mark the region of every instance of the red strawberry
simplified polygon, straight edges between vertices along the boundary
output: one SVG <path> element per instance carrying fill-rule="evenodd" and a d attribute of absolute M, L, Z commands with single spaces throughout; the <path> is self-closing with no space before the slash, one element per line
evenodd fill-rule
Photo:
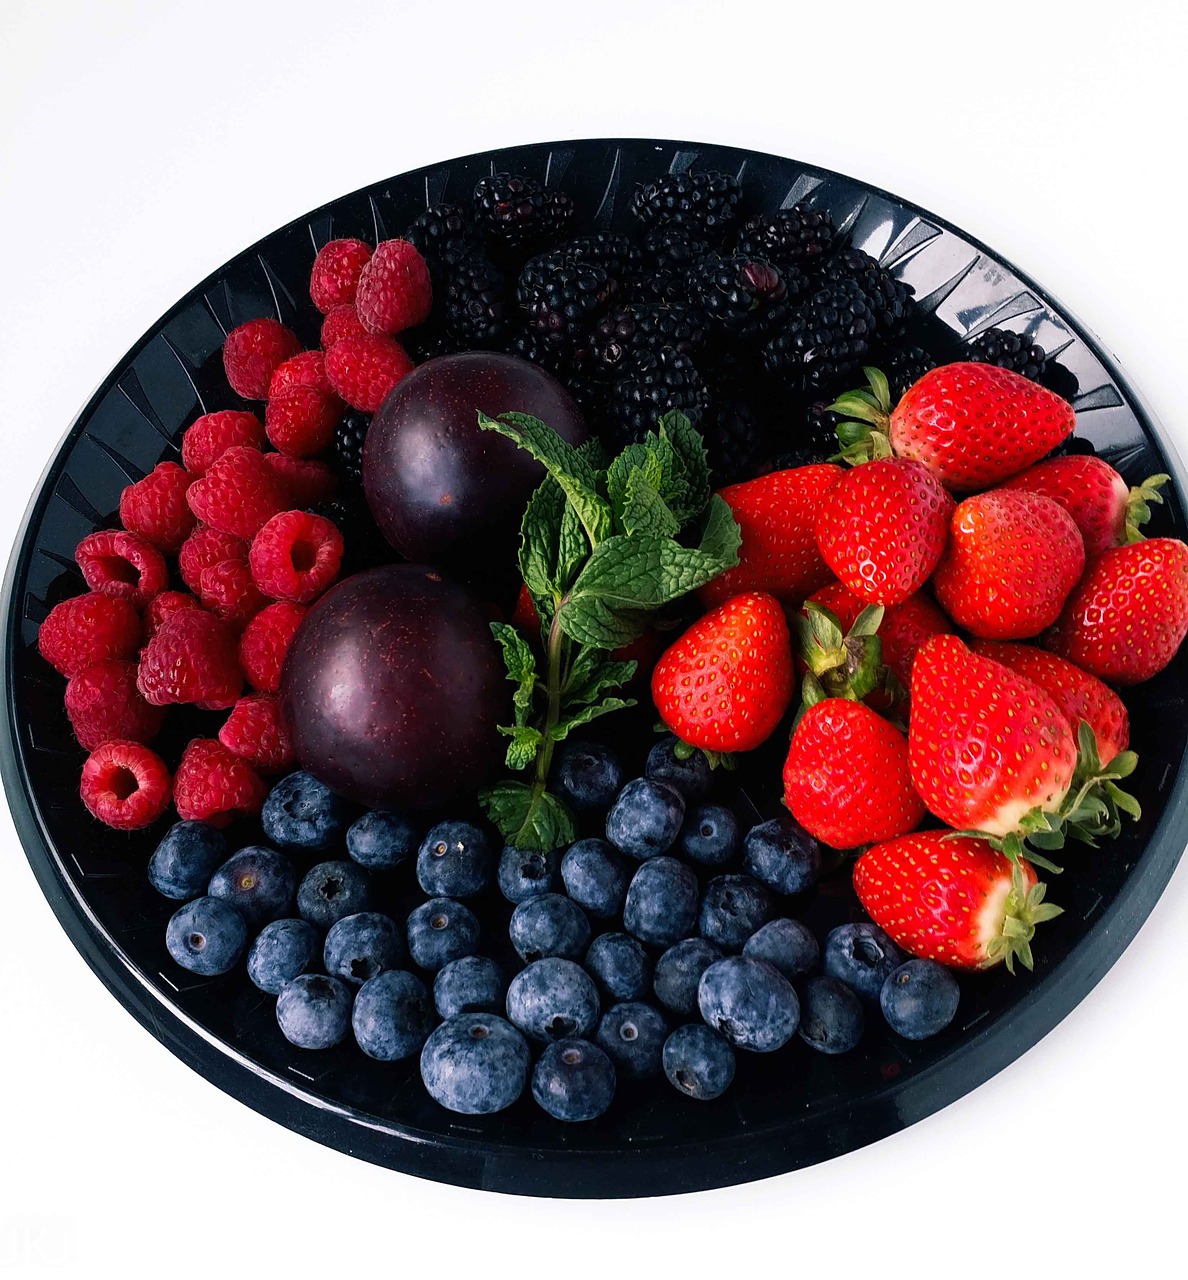
<path fill-rule="evenodd" d="M 852 876 L 855 890 L 866 912 L 895 942 L 910 954 L 962 969 L 984 969 L 1003 962 L 1012 973 L 1016 958 L 1029 970 L 1033 967 L 1031 943 L 1037 925 L 1058 915 L 1062 909 L 1044 901 L 1046 886 L 1039 882 L 1032 866 L 1023 860 L 1014 863 L 984 840 L 927 830 L 873 846 L 858 859 Z"/>
<path fill-rule="evenodd" d="M 724 753 L 756 748 L 772 733 L 787 710 L 793 694 L 794 678 L 789 634 L 783 611 L 772 596 L 757 592 L 734 597 L 697 621 L 660 657 L 652 676 L 652 697 L 662 719 L 677 736 L 694 747 Z"/>
<path fill-rule="evenodd" d="M 1044 646 L 1108 683 L 1126 687 L 1149 679 L 1168 666 L 1188 632 L 1188 545 L 1173 538 L 1155 538 L 1105 551 L 1091 566 L 1072 593 L 1054 630 L 1045 637 Z"/>
<path fill-rule="evenodd" d="M 907 738 L 863 703 L 837 698 L 828 698 L 807 708 L 793 734 L 783 771 L 784 801 L 798 822 L 815 837 L 840 850 L 887 839 L 912 831 L 924 817 L 925 809 L 910 780 Z"/>
<path fill-rule="evenodd" d="M 1081 535 L 1071 515 L 1055 502 L 1037 494 L 999 490 L 964 499 L 952 514 L 949 547 L 935 573 L 934 586 L 939 602 L 953 620 L 979 637 L 995 639 L 1020 639 L 1036 635 L 1054 622 L 1085 567 L 1085 553 Z"/>

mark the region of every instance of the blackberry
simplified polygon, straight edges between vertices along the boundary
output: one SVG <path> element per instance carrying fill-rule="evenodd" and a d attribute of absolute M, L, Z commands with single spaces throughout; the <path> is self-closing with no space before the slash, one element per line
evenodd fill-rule
<path fill-rule="evenodd" d="M 449 264 L 457 262 L 477 249 L 479 241 L 472 221 L 461 207 L 449 204 L 438 204 L 429 207 L 415 219 L 404 235 L 427 259 Z"/>
<path fill-rule="evenodd" d="M 444 332 L 435 325 L 426 325 L 419 328 L 406 331 L 400 335 L 400 341 L 417 365 L 437 356 L 453 354 L 466 349 L 468 345 L 449 332 Z"/>
<path fill-rule="evenodd" d="M 1038 379 L 1039 383 L 1071 403 L 1079 393 L 1079 383 L 1077 377 L 1065 366 L 1053 359 L 1049 358 L 1042 373 Z"/>
<path fill-rule="evenodd" d="M 597 319 L 617 293 L 617 284 L 603 268 L 580 262 L 567 262 L 563 250 L 553 250 L 530 259 L 521 273 L 517 289 L 519 305 L 527 312 L 529 325 L 551 341 L 577 349 L 589 335 Z"/>
<path fill-rule="evenodd" d="M 625 280 L 638 270 L 641 260 L 641 250 L 625 235 L 611 232 L 602 232 L 573 237 L 561 248 L 569 260 L 602 268 L 616 281 Z"/>
<path fill-rule="evenodd" d="M 963 358 L 978 363 L 985 363 L 1014 372 L 1037 382 L 1046 368 L 1048 357 L 1043 348 L 1029 342 L 1025 336 L 1008 330 L 990 328 L 968 342 L 963 353 Z"/>
<path fill-rule="evenodd" d="M 835 231 L 829 210 L 816 208 L 803 201 L 771 214 L 756 214 L 747 219 L 740 228 L 735 251 L 744 256 L 754 256 L 767 260 L 782 269 L 793 265 L 809 268 L 832 250 Z"/>
<path fill-rule="evenodd" d="M 562 236 L 573 214 L 573 203 L 564 192 L 545 188 L 527 176 L 499 173 L 480 179 L 474 190 L 475 220 L 487 237 L 513 247 L 537 245 Z"/>
<path fill-rule="evenodd" d="M 713 484 L 719 486 L 748 478 L 760 451 L 761 437 L 759 417 L 752 406 L 745 400 L 737 396 L 712 398 L 711 406 L 699 425 L 707 451 Z"/>
<path fill-rule="evenodd" d="M 371 420 L 371 415 L 358 411 L 353 411 L 346 414 L 336 426 L 333 439 L 333 451 L 337 469 L 341 476 L 356 484 L 361 482 L 362 458 L 365 439 Z"/>
<path fill-rule="evenodd" d="M 855 283 L 862 291 L 874 316 L 879 335 L 886 340 L 902 336 L 908 325 L 916 319 L 911 287 L 898 280 L 872 257 L 864 252 L 852 247 L 841 250 L 826 263 L 820 275 L 822 282 L 827 284 L 849 280 Z"/>
<path fill-rule="evenodd" d="M 746 340 L 760 338 L 773 331 L 786 319 L 795 298 L 806 286 L 806 277 L 795 267 L 791 268 L 791 280 L 769 263 L 761 259 L 712 255 L 694 267 L 689 274 L 690 295 L 714 329 Z"/>
<path fill-rule="evenodd" d="M 446 292 L 445 325 L 453 336 L 471 345 L 483 347 L 495 346 L 509 325 L 513 309 L 506 275 L 482 254 L 473 254 L 458 263 L 450 270 Z"/>
<path fill-rule="evenodd" d="M 561 189 L 546 188 L 539 216 L 540 228 L 540 243 L 554 244 L 564 240 L 575 213 L 575 205 L 570 195 Z"/>
<path fill-rule="evenodd" d="M 741 188 L 734 176 L 719 171 L 706 170 L 664 175 L 640 187 L 633 195 L 631 209 L 645 226 L 672 224 L 696 230 L 706 236 L 719 234 L 734 220 L 741 197 Z"/>
<path fill-rule="evenodd" d="M 662 271 L 639 274 L 626 283 L 622 301 L 632 305 L 656 305 L 667 306 L 688 303 L 690 295 L 688 273 L 682 270 L 671 269 Z"/>
<path fill-rule="evenodd" d="M 875 314 L 863 289 L 852 279 L 844 278 L 830 283 L 792 310 L 783 329 L 768 341 L 762 352 L 763 367 L 793 388 L 815 393 L 838 393 L 847 389 L 864 363 L 868 362 L 877 325 Z"/>
<path fill-rule="evenodd" d="M 880 367 L 888 379 L 892 403 L 897 402 L 907 390 L 927 372 L 945 362 L 943 358 L 939 359 L 922 346 L 915 346 L 897 350 L 881 361 Z"/>
<path fill-rule="evenodd" d="M 670 306 L 656 305 L 637 305 L 615 310 L 603 317 L 595 326 L 592 343 L 592 356 L 595 369 L 610 374 L 627 365 L 639 352 L 653 352 L 669 347 L 682 354 L 693 355 L 705 345 L 706 329 L 698 314 L 687 304 L 677 303 Z"/>
<path fill-rule="evenodd" d="M 685 271 L 711 252 L 711 246 L 707 240 L 685 226 L 667 224 L 650 228 L 644 235 L 644 252 L 656 271 Z"/>
<path fill-rule="evenodd" d="M 655 353 L 644 353 L 636 357 L 620 378 L 611 385 L 607 413 L 611 447 L 616 449 L 642 438 L 650 430 L 655 430 L 659 417 L 671 410 L 681 410 L 696 426 L 703 419 L 708 403 L 708 393 L 704 382 L 688 356 L 667 348 Z"/>
<path fill-rule="evenodd" d="M 537 329 L 514 327 L 504 338 L 501 348 L 505 353 L 519 357 L 539 366 L 564 381 L 564 375 L 568 372 L 570 363 L 564 350 L 556 344 L 549 342 Z"/>

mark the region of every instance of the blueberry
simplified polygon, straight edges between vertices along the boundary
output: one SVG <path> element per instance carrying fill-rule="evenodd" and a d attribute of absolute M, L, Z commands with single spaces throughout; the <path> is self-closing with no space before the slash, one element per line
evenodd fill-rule
<path fill-rule="evenodd" d="M 436 824 L 428 833 L 419 848 L 416 870 L 419 885 L 428 895 L 464 898 L 478 895 L 490 884 L 493 872 L 493 854 L 488 836 L 482 829 L 466 822 L 449 821 Z"/>
<path fill-rule="evenodd" d="M 148 865 L 148 880 L 157 891 L 168 898 L 186 900 L 202 894 L 212 874 L 226 857 L 226 839 L 223 832 L 202 821 L 180 821 L 170 827 L 150 858 Z"/>
<path fill-rule="evenodd" d="M 584 954 L 591 937 L 589 922 L 579 907 L 563 895 L 550 893 L 536 896 L 518 905 L 513 912 L 509 926 L 509 936 L 516 951 L 527 964 L 549 956 L 577 960 Z"/>
<path fill-rule="evenodd" d="M 789 895 L 804 892 L 815 883 L 819 874 L 821 861 L 819 844 L 789 814 L 761 823 L 750 830 L 743 841 L 744 860 L 746 871 L 781 894 Z"/>
<path fill-rule="evenodd" d="M 574 962 L 554 957 L 537 961 L 529 965 L 513 978 L 507 993 L 506 1008 L 508 1019 L 533 1040 L 543 1041 L 590 1035 L 597 1023 L 600 1005 L 597 988 L 588 974 Z"/>
<path fill-rule="evenodd" d="M 858 1044 L 864 1030 L 864 1016 L 861 999 L 847 986 L 833 977 L 822 975 L 808 978 L 801 991 L 801 1019 L 798 1029 L 799 1036 L 811 1047 L 823 1053 L 833 1055 L 848 1052 Z"/>
<path fill-rule="evenodd" d="M 865 922 L 838 926 L 827 935 L 823 957 L 823 971 L 844 983 L 866 999 L 878 1000 L 885 979 L 904 962 L 904 957 L 886 933 L 874 924 Z"/>
<path fill-rule="evenodd" d="M 702 1024 L 689 1024 L 674 1031 L 665 1042 L 662 1053 L 662 1065 L 665 1075 L 677 1090 L 684 1095 L 699 1100 L 711 1100 L 723 1094 L 733 1081 L 735 1070 L 735 1055 L 730 1043 L 717 1032 Z"/>
<path fill-rule="evenodd" d="M 673 845 L 679 833 L 684 817 L 684 799 L 676 789 L 664 782 L 645 779 L 635 779 L 627 784 L 618 795 L 606 819 L 606 838 L 622 852 L 637 859 L 647 859 L 663 853 Z"/>
<path fill-rule="evenodd" d="M 432 1028 L 432 1003 L 427 990 L 420 978 L 406 971 L 390 969 L 367 980 L 357 992 L 352 1011 L 351 1022 L 357 1044 L 367 1056 L 382 1061 L 400 1061 L 420 1051 Z"/>
<path fill-rule="evenodd" d="M 684 760 L 673 754 L 679 740 L 673 735 L 667 735 L 654 745 L 649 753 L 645 770 L 647 778 L 667 783 L 677 789 L 687 801 L 695 801 L 704 797 L 709 791 L 712 780 L 712 771 L 705 753 L 695 748 Z M 681 750 L 683 755 L 687 748 L 682 743 Z"/>
<path fill-rule="evenodd" d="M 452 961 L 444 966 L 436 975 L 433 990 L 434 1003 L 440 1018 L 447 1019 L 463 1012 L 498 1012 L 504 1009 L 507 984 L 503 973 L 498 964 L 486 956 L 471 955 Z"/>
<path fill-rule="evenodd" d="M 613 1005 L 599 1021 L 596 1042 L 610 1057 L 619 1076 L 629 1079 L 642 1079 L 657 1075 L 661 1072 L 663 1046 L 668 1034 L 668 1026 L 662 1015 L 651 1005 L 641 1002 L 628 1002 Z"/>
<path fill-rule="evenodd" d="M 705 888 L 699 918 L 700 934 L 726 951 L 739 951 L 754 932 L 769 919 L 772 909 L 771 896 L 767 888 L 757 880 L 745 875 L 726 875 L 713 878 Z"/>
<path fill-rule="evenodd" d="M 297 893 L 297 906 L 299 915 L 321 929 L 328 929 L 338 920 L 366 909 L 370 899 L 370 879 L 367 872 L 352 861 L 329 861 L 317 864 L 308 871 L 300 883 Z"/>
<path fill-rule="evenodd" d="M 623 768 L 617 755 L 608 747 L 589 740 L 573 740 L 564 742 L 560 748 L 553 789 L 577 812 L 608 808 L 623 785 Z"/>
<path fill-rule="evenodd" d="M 233 968 L 243 954 L 248 938 L 247 925 L 238 911 L 221 897 L 204 896 L 184 905 L 173 914 L 166 928 L 166 946 L 171 957 L 185 969 L 203 976 L 221 975 Z"/>
<path fill-rule="evenodd" d="M 501 892 L 506 899 L 515 905 L 541 894 L 555 892 L 558 887 L 559 854 L 555 851 L 543 852 L 507 846 L 502 851 L 498 865 L 497 880 Z"/>
<path fill-rule="evenodd" d="M 507 1108 L 519 1098 L 526 1085 L 530 1064 L 530 1053 L 527 1041 L 517 1029 L 500 1017 L 485 1012 L 460 1014 L 440 1025 L 426 1040 L 420 1059 L 421 1076 L 428 1092 L 443 1107 L 461 1114 L 490 1114 Z"/>
<path fill-rule="evenodd" d="M 698 903 L 698 882 L 692 870 L 674 858 L 658 857 L 645 862 L 636 872 L 628 888 L 623 917 L 626 930 L 641 941 L 660 946 L 667 946 L 693 933 L 696 924 Z"/>
<path fill-rule="evenodd" d="M 537 1103 L 551 1116 L 559 1121 L 574 1122 L 592 1120 L 605 1113 L 613 1098 L 615 1086 L 615 1068 L 607 1054 L 597 1046 L 582 1039 L 563 1039 L 547 1046 L 537 1063 L 532 1076 L 532 1094 Z"/>
<path fill-rule="evenodd" d="M 309 969 L 318 955 L 319 941 L 317 931 L 306 921 L 294 918 L 286 918 L 271 922 L 263 928 L 253 943 L 248 954 L 247 969 L 250 979 L 261 990 L 276 996 L 288 981 Z"/>
<path fill-rule="evenodd" d="M 647 953 L 638 941 L 624 933 L 608 933 L 595 938 L 586 954 L 584 965 L 602 991 L 614 1001 L 629 1001 L 645 998 L 651 985 L 652 963 Z"/>
<path fill-rule="evenodd" d="M 342 835 L 348 824 L 348 809 L 345 801 L 308 772 L 298 771 L 287 776 L 275 784 L 262 805 L 261 822 L 268 837 L 280 846 L 316 851 L 329 850 Z"/>
<path fill-rule="evenodd" d="M 304 1049 L 324 1049 L 339 1044 L 350 1030 L 353 995 L 353 989 L 337 978 L 307 973 L 293 978 L 279 993 L 276 1010 L 277 1020 L 283 1034 L 293 1044 Z"/>
<path fill-rule="evenodd" d="M 738 822 L 733 812 L 725 806 L 709 803 L 699 803 L 687 808 L 684 825 L 679 837 L 678 846 L 681 852 L 692 861 L 709 866 L 721 866 L 730 862 L 737 852 L 739 836 Z"/>
<path fill-rule="evenodd" d="M 373 912 L 361 912 L 339 919 L 327 932 L 323 953 L 325 972 L 358 986 L 387 970 L 396 968 L 405 960 L 405 946 L 398 924 L 388 916 Z"/>
<path fill-rule="evenodd" d="M 655 994 L 662 1004 L 679 1015 L 688 1016 L 698 1011 L 698 989 L 701 976 L 708 967 L 723 956 L 718 947 L 702 938 L 688 938 L 668 948 L 656 963 L 653 985 Z"/>
<path fill-rule="evenodd" d="M 743 954 L 768 961 L 788 978 L 807 973 L 816 967 L 820 958 L 820 947 L 813 932 L 801 922 L 786 918 L 778 918 L 767 923 L 749 938 L 743 948 Z"/>
<path fill-rule="evenodd" d="M 893 1031 L 909 1040 L 923 1040 L 940 1032 L 952 1022 L 959 1004 L 960 990 L 956 979 L 949 970 L 937 962 L 925 959 L 910 959 L 892 972 L 885 980 L 880 993 L 880 1005 L 887 1022 Z"/>
<path fill-rule="evenodd" d="M 612 918 L 621 910 L 627 887 L 628 878 L 619 854 L 608 841 L 598 838 L 587 838 L 574 843 L 561 860 L 561 876 L 567 895 L 591 915 L 600 918 Z"/>
<path fill-rule="evenodd" d="M 265 846 L 250 846 L 239 851 L 219 867 L 211 879 L 207 891 L 212 896 L 225 899 L 238 910 L 248 924 L 256 928 L 284 916 L 291 910 L 297 885 L 297 873 L 287 857 Z"/>
<path fill-rule="evenodd" d="M 703 973 L 699 984 L 698 1003 L 704 1021 L 727 1038 L 735 1047 L 758 1052 L 768 1052 L 778 1049 L 788 1042 L 797 1029 L 800 1013 L 797 994 L 788 980 L 766 961 L 744 956 L 731 956 L 716 962 Z"/>
<path fill-rule="evenodd" d="M 371 870 L 391 870 L 415 855 L 417 848 L 416 830 L 407 819 L 395 812 L 383 810 L 373 810 L 358 818 L 349 828 L 346 835 L 346 845 L 349 856 L 359 864 Z"/>
<path fill-rule="evenodd" d="M 435 973 L 452 961 L 474 954 L 479 940 L 479 923 L 472 911 L 461 903 L 448 898 L 433 898 L 422 904 L 409 915 L 407 923 L 407 941 L 409 954 L 416 965 L 427 972 Z"/>

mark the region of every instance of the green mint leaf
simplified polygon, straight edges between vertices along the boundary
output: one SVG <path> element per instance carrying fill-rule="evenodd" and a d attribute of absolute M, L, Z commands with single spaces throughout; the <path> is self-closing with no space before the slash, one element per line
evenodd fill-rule
<path fill-rule="evenodd" d="M 513 770 L 523 770 L 535 761 L 542 739 L 542 734 L 538 729 L 525 725 L 499 726 L 499 732 L 511 738 L 506 754 L 506 765 Z"/>
<path fill-rule="evenodd" d="M 561 521 L 556 551 L 556 562 L 554 576 L 558 591 L 563 594 L 568 589 L 581 566 L 590 554 L 591 548 L 589 539 L 578 514 L 572 504 L 566 502 Z"/>
<path fill-rule="evenodd" d="M 577 837 L 572 815 L 560 800 L 537 786 L 514 780 L 506 780 L 480 793 L 479 800 L 486 814 L 508 843 L 520 849 L 547 851 L 572 843 Z"/>
<path fill-rule="evenodd" d="M 606 692 L 620 688 L 631 680 L 635 674 L 638 664 L 634 661 L 621 661 L 608 658 L 603 650 L 581 645 L 562 689 L 562 698 L 566 707 L 594 702 Z"/>
<path fill-rule="evenodd" d="M 629 535 L 646 534 L 659 538 L 673 537 L 679 530 L 679 522 L 642 468 L 632 468 L 627 484 L 626 496 L 620 519 L 624 531 Z"/>
<path fill-rule="evenodd" d="M 660 419 L 661 434 L 670 441 L 682 467 L 685 492 L 680 502 L 669 501 L 682 525 L 699 515 L 710 496 L 710 470 L 703 440 L 686 415 L 676 410 L 671 410 Z"/>
<path fill-rule="evenodd" d="M 501 647 L 508 678 L 517 685 L 513 698 L 517 726 L 526 725 L 537 677 L 535 657 L 521 633 L 512 625 L 493 621 L 490 626 L 493 635 Z"/>
<path fill-rule="evenodd" d="M 585 706 L 564 717 L 555 724 L 550 732 L 550 737 L 555 741 L 560 741 L 566 738 L 571 731 L 582 726 L 603 715 L 635 705 L 635 699 L 626 699 L 610 696 L 597 703 Z"/>
<path fill-rule="evenodd" d="M 519 563 L 522 576 L 539 609 L 539 602 L 563 591 L 565 586 L 559 581 L 558 569 L 564 516 L 569 509 L 564 492 L 552 477 L 547 477 L 530 496 L 521 524 Z"/>

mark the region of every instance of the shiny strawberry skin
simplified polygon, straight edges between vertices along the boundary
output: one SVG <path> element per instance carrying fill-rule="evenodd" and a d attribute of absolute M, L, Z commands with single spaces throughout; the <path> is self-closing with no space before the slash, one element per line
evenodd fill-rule
<path fill-rule="evenodd" d="M 1039 494 L 1056 502 L 1070 514 L 1082 535 L 1086 556 L 1092 558 L 1109 548 L 1124 543 L 1129 489 L 1123 477 L 1105 461 L 1095 456 L 1070 455 L 1046 460 L 1005 482 L 1002 488 Z"/>

